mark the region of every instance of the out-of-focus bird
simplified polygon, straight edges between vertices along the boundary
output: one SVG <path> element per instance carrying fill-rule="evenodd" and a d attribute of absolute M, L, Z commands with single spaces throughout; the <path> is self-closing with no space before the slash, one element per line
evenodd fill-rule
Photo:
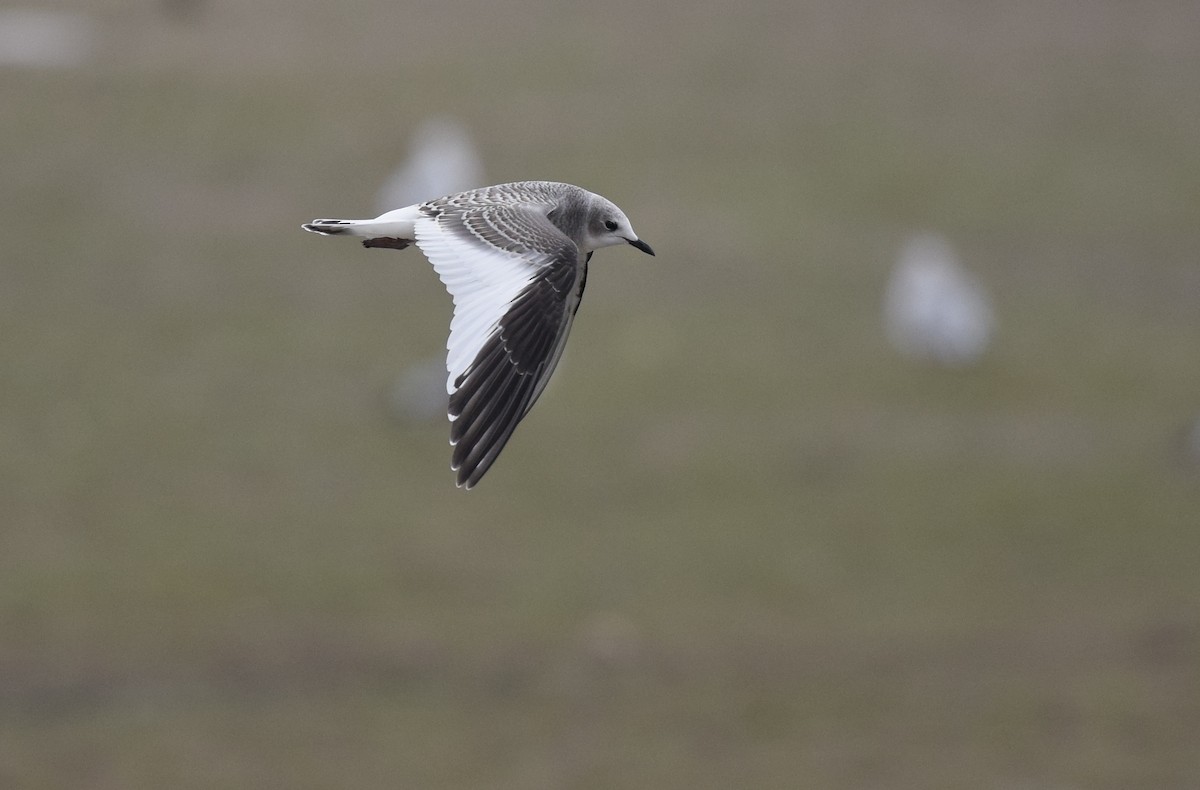
<path fill-rule="evenodd" d="M 897 350 L 910 358 L 946 366 L 965 366 L 976 363 L 986 350 L 994 332 L 994 317 L 987 295 L 978 281 L 961 267 L 949 243 L 939 235 L 923 234 L 914 237 L 907 242 L 892 272 L 884 299 L 884 322 L 888 339 Z"/>
<path fill-rule="evenodd" d="M 432 195 L 448 195 L 464 191 L 485 182 L 482 160 L 466 127 L 454 119 L 443 117 L 430 117 L 419 126 L 411 139 L 407 159 L 380 187 L 376 203 L 380 213 L 428 199 Z"/>
<path fill-rule="evenodd" d="M 0 66 L 59 68 L 79 67 L 90 60 L 96 43 L 97 33 L 93 20 L 83 13 L 29 8 L 0 9 Z"/>
<path fill-rule="evenodd" d="M 431 357 L 416 362 L 404 368 L 395 378 L 389 393 L 389 404 L 392 415 L 402 422 L 412 423 L 430 421 L 434 419 L 444 419 L 446 411 L 446 367 L 443 357 Z"/>
<path fill-rule="evenodd" d="M 1177 430 L 1174 445 L 1174 455 L 1181 465 L 1192 469 L 1200 468 L 1200 416 L 1194 416 Z"/>
<path fill-rule="evenodd" d="M 481 157 L 465 125 L 449 117 L 434 116 L 427 119 L 418 126 L 409 143 L 407 159 L 387 179 L 380 188 L 376 200 L 378 211 L 382 213 L 427 199 L 430 195 L 448 195 L 464 191 L 484 181 L 484 170 Z M 389 401 L 393 415 L 404 421 L 421 421 L 445 414 L 445 365 L 440 359 L 412 364 L 398 374 L 389 393 Z"/>

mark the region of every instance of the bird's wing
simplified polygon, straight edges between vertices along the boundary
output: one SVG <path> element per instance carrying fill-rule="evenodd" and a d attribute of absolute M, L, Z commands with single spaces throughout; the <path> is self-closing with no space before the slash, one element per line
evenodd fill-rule
<path fill-rule="evenodd" d="M 458 472 L 458 484 L 470 488 L 483 476 L 543 390 L 560 358 L 582 290 L 578 287 L 585 267 L 575 243 L 548 221 L 549 206 L 531 204 L 489 205 L 423 204 L 421 217 L 416 221 L 416 242 L 431 262 L 454 300 L 454 314 L 447 346 L 449 409 L 453 450 L 452 468 Z"/>

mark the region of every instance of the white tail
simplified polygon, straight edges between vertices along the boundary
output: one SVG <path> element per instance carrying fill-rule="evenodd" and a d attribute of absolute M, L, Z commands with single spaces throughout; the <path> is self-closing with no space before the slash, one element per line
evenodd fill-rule
<path fill-rule="evenodd" d="M 414 224 L 420 215 L 418 207 L 414 205 L 388 212 L 374 219 L 351 220 L 339 219 L 317 219 L 301 226 L 304 230 L 324 235 L 347 235 L 368 238 L 388 238 L 413 240 L 415 236 Z"/>
<path fill-rule="evenodd" d="M 307 231 L 317 233 L 323 235 L 335 235 L 347 233 L 349 230 L 346 226 L 350 225 L 353 221 L 333 219 L 317 219 L 309 223 L 303 224 L 302 228 Z"/>

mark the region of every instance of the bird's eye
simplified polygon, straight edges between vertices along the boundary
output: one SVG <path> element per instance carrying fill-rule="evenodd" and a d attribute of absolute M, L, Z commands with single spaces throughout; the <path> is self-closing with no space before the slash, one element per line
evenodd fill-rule
<path fill-rule="evenodd" d="M 611 220 L 606 220 L 604 223 L 604 227 L 609 231 L 615 231 L 618 227 L 618 222 Z"/>

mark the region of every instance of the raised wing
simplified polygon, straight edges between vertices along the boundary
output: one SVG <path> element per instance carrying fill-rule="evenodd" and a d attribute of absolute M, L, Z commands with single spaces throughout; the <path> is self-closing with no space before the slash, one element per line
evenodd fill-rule
<path fill-rule="evenodd" d="M 459 486 L 473 487 L 493 463 L 519 423 L 539 397 L 560 358 L 581 292 L 579 287 L 585 268 L 576 245 L 546 218 L 549 207 L 534 204 L 489 206 L 432 203 L 422 206 L 422 217 L 415 222 L 417 242 L 450 292 L 455 306 L 447 348 L 449 415 L 452 421 L 453 464 Z"/>

